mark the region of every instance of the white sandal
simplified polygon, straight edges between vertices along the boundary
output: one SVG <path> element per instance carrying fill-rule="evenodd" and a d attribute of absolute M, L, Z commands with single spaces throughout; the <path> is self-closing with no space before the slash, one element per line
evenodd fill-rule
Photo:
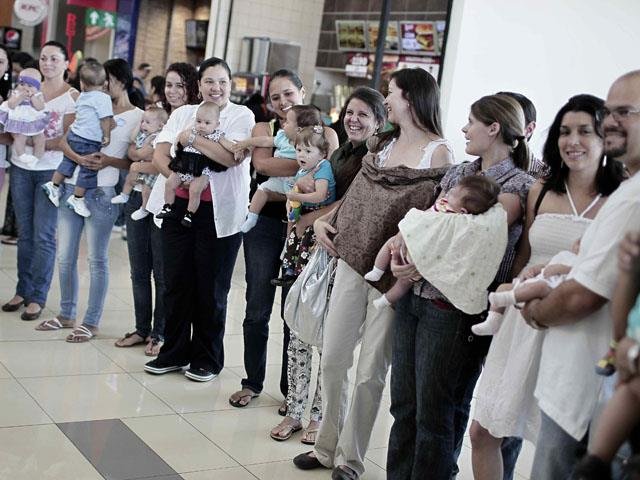
<path fill-rule="evenodd" d="M 66 325 L 62 324 L 58 318 L 54 316 L 54 318 L 46 320 L 38 324 L 35 328 L 35 330 L 40 331 L 54 331 L 65 328 L 73 328 L 73 325 Z"/>
<path fill-rule="evenodd" d="M 85 325 L 80 325 L 74 329 L 71 334 L 66 337 L 66 341 L 70 343 L 84 343 L 89 341 L 94 335 Z"/>

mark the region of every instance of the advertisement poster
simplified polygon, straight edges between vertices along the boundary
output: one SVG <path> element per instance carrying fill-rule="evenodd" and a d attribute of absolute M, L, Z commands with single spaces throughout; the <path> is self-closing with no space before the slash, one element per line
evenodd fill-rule
<path fill-rule="evenodd" d="M 401 35 L 402 51 L 406 53 L 419 54 L 436 54 L 436 30 L 434 22 L 401 22 Z"/>
<path fill-rule="evenodd" d="M 392 72 L 398 69 L 399 55 L 383 55 L 382 61 L 381 74 L 381 79 L 388 79 Z M 373 77 L 375 62 L 375 54 L 369 54 L 369 62 L 368 71 L 369 79 Z"/>
<path fill-rule="evenodd" d="M 389 21 L 387 28 L 387 34 L 385 40 L 384 50 L 388 52 L 398 52 L 399 48 L 398 21 Z M 379 23 L 370 21 L 367 24 L 368 42 L 370 50 L 376 50 L 377 46 Z"/>
<path fill-rule="evenodd" d="M 414 56 L 400 56 L 400 58 L 397 67 L 398 69 L 411 68 L 420 68 L 430 73 L 437 81 L 440 67 L 440 62 L 439 58 Z"/>
<path fill-rule="evenodd" d="M 350 77 L 361 78 L 366 78 L 368 70 L 369 58 L 368 54 L 362 53 L 353 53 L 348 56 L 348 60 L 345 68 L 345 72 L 346 76 Z"/>
<path fill-rule="evenodd" d="M 364 51 L 367 49 L 365 29 L 366 25 L 364 20 L 358 21 L 348 21 L 336 20 L 336 26 L 338 46 L 338 50 L 349 51 Z"/>

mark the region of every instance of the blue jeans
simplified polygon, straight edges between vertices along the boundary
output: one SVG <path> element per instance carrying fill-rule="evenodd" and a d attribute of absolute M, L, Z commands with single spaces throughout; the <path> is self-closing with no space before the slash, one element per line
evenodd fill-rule
<path fill-rule="evenodd" d="M 53 170 L 36 171 L 23 169 L 17 166 L 11 166 L 10 185 L 19 234 L 17 249 L 17 258 L 18 280 L 15 294 L 22 297 L 29 303 L 34 302 L 43 307 L 46 303 L 54 268 L 56 245 L 55 241 L 58 211 L 43 192 L 41 186 L 52 179 Z"/>
<path fill-rule="evenodd" d="M 61 184 L 60 189 L 60 198 L 58 240 L 58 261 L 61 296 L 60 316 L 65 319 L 75 319 L 77 314 L 78 280 L 77 264 L 82 231 L 86 228 L 90 277 L 88 306 L 82 323 L 88 326 L 97 327 L 101 318 L 108 286 L 108 246 L 111 232 L 118 210 L 110 201 L 115 195 L 113 187 L 101 187 L 85 191 L 85 202 L 92 215 L 85 218 L 64 206 L 67 199 L 73 194 L 74 186 L 70 184 Z"/>
<path fill-rule="evenodd" d="M 163 297 L 165 288 L 163 271 L 162 240 L 161 230 L 156 226 L 151 215 L 136 221 L 131 219 L 131 213 L 140 208 L 142 204 L 142 196 L 140 192 L 133 190 L 124 208 L 127 230 L 127 243 L 130 265 L 136 324 L 136 331 L 141 337 L 145 338 L 149 335 L 160 340 L 164 339 L 164 326 L 165 322 Z M 155 309 L 154 306 L 151 279 L 152 275 L 155 287 Z"/>
<path fill-rule="evenodd" d="M 248 376 L 242 380 L 242 386 L 258 393 L 262 391 L 265 376 L 267 345 L 269 330 L 269 321 L 272 310 L 276 287 L 270 285 L 270 280 L 278 276 L 279 270 L 281 264 L 280 257 L 284 244 L 286 233 L 286 227 L 282 220 L 260 215 L 256 226 L 243 236 L 246 271 L 245 277 L 246 283 L 246 310 L 243 324 L 244 342 L 244 365 Z M 285 382 L 283 396 L 287 395 L 287 387 Z M 287 362 L 283 363 L 285 370 Z"/>
<path fill-rule="evenodd" d="M 99 151 L 101 146 L 100 142 L 89 140 L 79 136 L 70 131 L 68 132 L 67 141 L 72 150 L 79 155 L 87 155 Z M 78 175 L 76 182 L 76 186 L 86 189 L 92 189 L 97 187 L 97 171 L 86 168 L 81 166 Z M 56 170 L 68 179 L 74 174 L 77 164 L 65 156 Z"/>
<path fill-rule="evenodd" d="M 233 270 L 242 238 L 240 233 L 221 238 L 217 238 L 211 202 L 203 202 L 193 215 L 191 228 L 182 226 L 180 220 L 186 211 L 187 199 L 176 198 L 174 206 L 177 218 L 164 218 L 162 226 L 162 243 L 164 263 L 165 289 L 164 301 L 166 315 L 165 342 L 157 359 L 158 365 L 174 366 L 191 364 L 191 368 L 200 368 L 216 374 L 224 367 L 224 349 L 223 342 L 228 298 Z"/>
<path fill-rule="evenodd" d="M 391 411 L 394 421 L 390 436 L 387 465 L 387 479 L 419 479 L 450 480 L 456 473 L 456 448 L 461 442 L 467 424 L 472 393 L 488 348 L 488 341 L 476 337 L 470 330 L 471 325 L 482 320 L 479 316 L 471 316 L 452 308 L 446 308 L 410 293 L 398 302 L 394 322 L 394 338 L 392 358 L 391 397 Z"/>
<path fill-rule="evenodd" d="M 531 479 L 569 479 L 577 462 L 587 452 L 587 441 L 588 433 L 580 442 L 567 433 L 541 410 L 541 424 L 535 451 Z"/>

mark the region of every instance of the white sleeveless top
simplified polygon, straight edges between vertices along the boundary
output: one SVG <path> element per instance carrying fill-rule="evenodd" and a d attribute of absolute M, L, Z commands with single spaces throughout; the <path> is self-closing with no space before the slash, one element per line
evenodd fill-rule
<path fill-rule="evenodd" d="M 44 132 L 46 139 L 52 139 L 60 137 L 64 134 L 63 128 L 64 122 L 64 116 L 70 114 L 75 114 L 75 102 L 71 94 L 78 91 L 70 87 L 66 92 L 52 99 L 45 103 L 45 108 L 50 114 L 50 120 Z M 28 170 L 56 170 L 63 157 L 62 151 L 56 150 L 46 150 L 42 158 L 38 159 L 34 157 L 32 162 L 25 162 L 20 160 L 16 154 L 12 152 L 11 162 L 18 167 Z M 32 148 L 26 146 L 26 152 L 31 154 Z"/>
<path fill-rule="evenodd" d="M 447 139 L 440 139 L 429 142 L 423 149 L 423 155 L 419 164 L 415 167 L 411 167 L 409 168 L 422 169 L 426 169 L 431 168 L 431 162 L 433 153 L 440 145 L 444 145 L 454 159 L 453 147 Z M 397 140 L 397 138 L 393 138 L 378 154 L 377 161 L 379 167 L 384 167 Z"/>

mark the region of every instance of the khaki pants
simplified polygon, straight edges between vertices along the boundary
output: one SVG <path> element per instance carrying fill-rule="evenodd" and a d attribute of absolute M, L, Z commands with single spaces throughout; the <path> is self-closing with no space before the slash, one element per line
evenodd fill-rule
<path fill-rule="evenodd" d="M 382 295 L 343 261 L 339 259 L 324 330 L 322 363 L 323 419 L 315 446 L 315 452 L 320 462 L 328 468 L 345 464 L 360 476 L 364 471 L 364 460 L 373 427 L 379 408 L 391 357 L 393 310 L 388 307 L 378 311 L 371 302 Z M 348 389 L 347 371 L 353 365 L 353 353 L 359 340 L 361 347 L 356 371 L 355 386 L 351 400 L 347 399 Z"/>

